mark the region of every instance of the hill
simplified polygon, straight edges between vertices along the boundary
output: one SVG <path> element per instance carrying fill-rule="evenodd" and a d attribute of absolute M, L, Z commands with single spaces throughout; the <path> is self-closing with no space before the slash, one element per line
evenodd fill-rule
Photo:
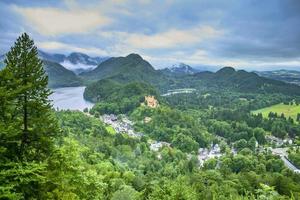
<path fill-rule="evenodd" d="M 289 83 L 300 85 L 300 71 L 291 70 L 287 70 L 281 69 L 282 70 L 268 71 L 260 71 L 254 72 L 261 76 L 272 79 L 283 81 Z"/>
<path fill-rule="evenodd" d="M 87 55 L 83 53 L 77 52 L 70 53 L 69 55 L 59 54 L 55 54 L 47 53 L 43 51 L 39 50 L 39 56 L 41 59 L 50 61 L 58 63 L 62 65 L 66 68 L 78 74 L 79 73 L 83 72 L 90 71 L 96 67 L 99 64 L 104 61 L 108 59 L 110 57 L 92 57 Z"/>
<path fill-rule="evenodd" d="M 101 63 L 93 70 L 89 72 L 81 73 L 80 76 L 87 82 L 97 81 L 103 79 L 108 78 L 116 81 L 120 83 L 139 82 L 149 83 L 157 86 L 161 86 L 165 85 L 166 81 L 165 76 L 160 72 L 156 70 L 152 67 L 150 63 L 143 59 L 140 55 L 136 54 L 131 54 L 125 57 L 117 57 L 111 58 Z"/>
<path fill-rule="evenodd" d="M 56 62 L 47 60 L 43 60 L 43 66 L 48 76 L 48 86 L 51 88 L 63 87 L 67 87 L 78 86 L 82 84 L 82 82 L 79 77 L 77 77 L 75 73 L 67 69 L 63 66 Z M 43 58 L 48 58 L 50 59 L 59 61 L 59 60 L 62 55 L 63 54 L 47 54 L 39 50 L 39 54 L 44 54 L 42 55 L 47 56 Z M 0 71 L 4 66 L 4 57 L 6 56 L 2 55 L 4 56 L 0 56 Z"/>
<path fill-rule="evenodd" d="M 159 91 L 164 92 L 170 89 L 187 88 L 194 88 L 200 91 L 233 91 L 245 93 L 280 93 L 290 95 L 300 95 L 300 87 L 298 86 L 280 81 L 262 77 L 253 72 L 248 72 L 244 70 L 236 70 L 231 67 L 226 67 L 222 68 L 216 72 L 210 72 L 206 71 L 197 73 L 190 67 L 186 65 L 181 65 L 170 69 L 156 70 L 152 67 L 150 63 L 145 60 L 138 54 L 131 54 L 125 57 L 121 57 L 111 58 L 101 63 L 93 70 L 89 72 L 81 73 L 80 77 L 88 84 L 92 83 L 96 81 L 108 78 L 119 83 L 142 82 L 155 86 Z"/>
<path fill-rule="evenodd" d="M 81 80 L 77 77 L 75 73 L 65 68 L 61 65 L 57 63 L 45 60 L 43 62 L 44 68 L 49 78 L 49 84 L 48 82 L 49 87 L 53 88 L 62 87 L 68 87 L 77 86 L 81 85 Z"/>
<path fill-rule="evenodd" d="M 141 102 L 145 101 L 145 96 L 151 95 L 158 96 L 158 94 L 154 88 L 148 84 L 140 82 L 133 82 L 126 84 L 121 84 L 109 79 L 104 79 L 92 84 L 84 90 L 84 98 L 88 100 L 94 102 L 98 103 L 93 107 L 92 112 L 97 112 L 102 114 L 107 113 L 112 113 L 116 114 L 127 113 L 132 111 L 139 106 L 140 106 Z"/>
<path fill-rule="evenodd" d="M 203 85 L 207 88 L 214 88 L 220 90 L 231 90 L 241 92 L 264 93 L 279 93 L 291 95 L 300 95 L 300 87 L 295 85 L 276 80 L 273 80 L 268 78 L 262 77 L 253 72 L 248 72 L 244 70 L 240 70 L 236 71 L 233 67 L 224 67 L 215 73 L 211 72 L 200 72 L 193 75 L 193 78 L 191 78 L 191 82 L 194 87 L 199 87 L 199 85 Z"/>

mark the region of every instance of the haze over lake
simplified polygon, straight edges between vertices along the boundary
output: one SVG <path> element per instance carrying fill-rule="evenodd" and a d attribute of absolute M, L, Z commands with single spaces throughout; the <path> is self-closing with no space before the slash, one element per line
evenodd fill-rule
<path fill-rule="evenodd" d="M 66 109 L 73 110 L 78 110 L 83 111 L 84 108 L 91 108 L 94 104 L 90 102 L 85 100 L 83 97 L 83 95 L 85 87 L 81 86 L 82 87 L 67 87 L 61 88 L 53 89 L 52 88 L 53 94 L 51 94 L 49 98 L 53 101 L 52 103 L 54 108 L 56 109 L 57 108 L 61 110 L 68 110 Z"/>

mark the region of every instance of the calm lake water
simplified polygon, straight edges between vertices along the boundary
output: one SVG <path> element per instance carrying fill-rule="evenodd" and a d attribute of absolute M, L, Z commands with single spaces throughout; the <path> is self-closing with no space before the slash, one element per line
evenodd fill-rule
<path fill-rule="evenodd" d="M 85 100 L 83 97 L 83 95 L 85 87 L 66 87 L 62 88 L 53 89 L 53 94 L 48 98 L 53 101 L 52 103 L 54 108 L 56 109 L 65 110 L 69 109 L 72 110 L 78 110 L 83 111 L 84 108 L 91 108 L 94 104 L 90 102 Z"/>

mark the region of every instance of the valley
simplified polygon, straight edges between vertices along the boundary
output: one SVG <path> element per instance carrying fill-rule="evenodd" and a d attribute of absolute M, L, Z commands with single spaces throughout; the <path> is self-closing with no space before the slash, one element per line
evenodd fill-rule
<path fill-rule="evenodd" d="M 300 0 L 245 0 L 241 1 L 207 0 L 175 1 L 171 0 L 150 1 L 146 0 L 100 0 L 96 1 L 72 0 L 0 0 L 0 200 L 300 200 L 300 11 Z"/>
<path fill-rule="evenodd" d="M 275 199 L 288 199 L 300 196 L 299 172 L 300 160 L 300 131 L 299 120 L 300 86 L 259 76 L 255 73 L 224 66 L 216 72 L 196 71 L 181 63 L 180 69 L 164 70 L 157 70 L 141 56 L 133 53 L 123 57 L 111 57 L 80 72 L 77 68 L 67 69 L 61 64 L 79 59 L 85 67 L 89 58 L 79 53 L 74 53 L 67 56 L 56 54 L 50 55 L 43 52 L 43 62 L 39 62 L 37 51 L 33 66 L 36 72 L 21 76 L 26 70 L 18 71 L 11 56 L 7 60 L 8 64 L 0 72 L 0 130 L 3 130 L 4 150 L 0 154 L 8 165 L 1 165 L 0 189 L 5 187 L 3 196 L 23 194 L 35 196 L 31 191 L 19 191 L 18 187 L 27 188 L 28 182 L 24 186 L 12 181 L 16 178 L 21 179 L 26 176 L 31 184 L 38 184 L 40 188 L 37 194 L 42 199 L 52 199 L 59 196 L 71 199 L 120 199 L 118 195 L 130 197 L 136 196 L 135 200 L 150 199 L 211 199 L 215 196 L 222 199 L 259 199 L 272 194 Z M 24 117 L 22 111 L 29 110 L 30 119 Z M 30 84 L 23 81 L 24 77 L 31 77 Z M 30 103 L 23 101 L 25 96 L 30 99 Z M 27 119 L 29 124 L 20 126 Z M 30 129 L 26 130 L 21 128 L 29 125 Z M 14 144 L 16 140 L 25 146 Z M 23 151 L 22 156 L 15 150 Z M 16 117 L 11 114 L 17 110 Z M 17 172 L 15 166 L 21 166 Z M 35 162 L 41 158 L 40 164 Z M 11 73 L 17 78 L 12 79 Z M 23 39 L 28 40 L 26 34 Z"/>

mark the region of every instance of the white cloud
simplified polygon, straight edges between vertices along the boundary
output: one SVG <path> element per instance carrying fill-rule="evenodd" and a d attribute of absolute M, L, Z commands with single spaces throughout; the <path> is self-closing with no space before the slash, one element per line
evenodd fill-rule
<path fill-rule="evenodd" d="M 83 8 L 71 2 L 66 3 L 67 9 L 54 8 L 50 7 L 24 7 L 13 5 L 13 10 L 23 16 L 27 21 L 30 26 L 35 30 L 41 34 L 46 35 L 54 36 L 59 34 L 78 33 L 86 33 L 93 30 L 111 23 L 112 19 L 109 18 L 100 13 L 99 9 L 93 8 Z"/>
<path fill-rule="evenodd" d="M 144 49 L 159 48 L 171 48 L 180 46 L 185 45 L 197 44 L 205 40 L 215 38 L 222 35 L 222 31 L 216 30 L 215 28 L 208 26 L 203 26 L 199 27 L 185 30 L 172 29 L 165 32 L 159 33 L 153 35 L 135 34 L 131 34 L 127 41 L 131 45 L 135 47 Z"/>
<path fill-rule="evenodd" d="M 218 30 L 210 26 L 201 26 L 195 28 L 183 30 L 175 29 L 171 29 L 164 32 L 159 32 L 155 34 L 149 35 L 144 34 L 140 33 L 133 33 L 113 31 L 107 32 L 99 32 L 99 36 L 108 39 L 112 39 L 118 43 L 116 48 L 122 47 L 126 47 L 126 49 L 140 50 L 143 49 L 163 49 L 172 48 L 195 45 L 207 40 L 217 38 L 223 34 L 223 30 Z"/>
<path fill-rule="evenodd" d="M 51 42 L 37 42 L 37 47 L 50 52 L 80 52 L 91 55 L 103 56 L 107 56 L 108 54 L 106 51 L 98 48 L 92 47 L 80 47 L 64 43 L 53 41 Z"/>

